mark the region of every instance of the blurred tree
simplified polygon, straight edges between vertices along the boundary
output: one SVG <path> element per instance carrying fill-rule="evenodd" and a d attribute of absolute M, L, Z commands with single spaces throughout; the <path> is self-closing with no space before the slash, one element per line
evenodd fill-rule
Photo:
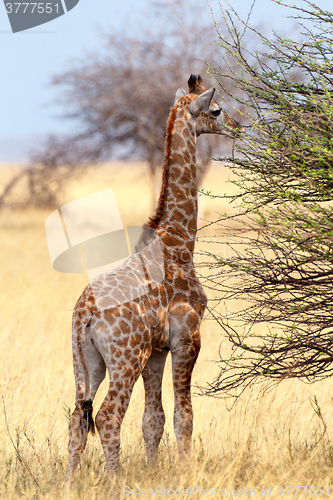
<path fill-rule="evenodd" d="M 212 312 L 233 346 L 232 356 L 221 360 L 221 373 L 207 391 L 212 395 L 227 394 L 238 395 L 249 385 L 262 380 L 278 381 L 288 377 L 296 377 L 309 382 L 332 374 L 333 368 L 333 206 L 333 42 L 332 37 L 333 15 L 307 0 L 302 7 L 292 7 L 296 19 L 301 19 L 302 32 L 297 40 L 285 39 L 277 36 L 268 39 L 245 22 L 239 26 L 239 17 L 232 9 L 224 13 L 229 35 L 218 34 L 221 46 L 240 68 L 239 72 L 216 67 L 211 72 L 220 80 L 223 90 L 228 93 L 228 80 L 244 92 L 247 96 L 238 100 L 252 126 L 252 132 L 244 136 L 235 149 L 236 155 L 232 158 L 239 194 L 235 197 L 241 208 L 237 217 L 223 216 L 213 227 L 222 231 L 224 242 L 231 250 L 230 257 L 222 258 L 207 252 L 211 273 L 206 279 L 206 285 L 218 292 L 216 301 L 240 300 L 238 312 L 217 314 L 215 307 Z M 266 47 L 264 51 L 249 52 L 242 39 L 245 30 L 254 33 Z"/>
<path fill-rule="evenodd" d="M 65 110 L 65 116 L 78 124 L 79 131 L 71 137 L 49 137 L 42 149 L 31 157 L 31 164 L 25 174 L 29 177 L 30 202 L 39 205 L 55 205 L 65 179 L 75 171 L 94 162 L 112 158 L 145 160 L 148 164 L 156 197 L 156 167 L 163 164 L 165 130 L 167 119 L 177 88 L 186 85 L 190 73 L 204 74 L 208 62 L 213 63 L 219 52 L 218 47 L 214 42 L 216 34 L 207 6 L 198 2 L 183 0 L 152 3 L 152 13 L 147 15 L 146 23 L 133 33 L 116 32 L 105 36 L 105 50 L 81 61 L 53 79 L 53 84 L 59 88 L 60 103 Z M 198 145 L 200 170 L 198 185 L 208 165 L 209 158 L 218 145 L 221 150 L 221 142 L 214 137 L 203 137 Z M 11 192 L 7 188 L 0 199 L 0 204 L 5 202 Z M 207 80 L 204 84 L 211 85 Z"/>

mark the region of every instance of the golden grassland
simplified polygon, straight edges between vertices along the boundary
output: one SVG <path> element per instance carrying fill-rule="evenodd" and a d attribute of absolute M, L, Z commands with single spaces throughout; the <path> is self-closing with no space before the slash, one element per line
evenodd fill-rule
<path fill-rule="evenodd" d="M 129 486 L 144 498 L 148 488 L 166 487 L 164 499 L 180 493 L 180 488 L 200 487 L 215 499 L 213 488 L 224 489 L 226 496 L 262 498 L 262 486 L 266 490 L 271 486 L 271 498 L 279 498 L 277 486 L 330 486 L 332 496 L 333 456 L 332 437 L 333 427 L 332 381 L 328 380 L 311 385 L 291 380 L 283 382 L 279 387 L 265 393 L 258 387 L 244 394 L 232 408 L 225 401 L 201 396 L 193 397 L 195 420 L 192 458 L 189 464 L 179 467 L 172 425 L 173 399 L 170 358 L 166 367 L 163 388 L 163 398 L 166 417 L 165 433 L 161 444 L 159 460 L 155 472 L 146 468 L 141 423 L 144 403 L 142 381 L 138 380 L 122 429 L 122 473 L 114 490 L 108 479 L 104 467 L 104 459 L 98 437 L 90 437 L 72 488 L 65 488 L 63 484 L 67 463 L 67 408 L 74 405 L 74 381 L 71 357 L 71 311 L 87 281 L 85 276 L 56 273 L 51 267 L 44 231 L 44 222 L 50 211 L 28 210 L 20 212 L 0 211 L 1 241 L 1 322 L 0 345 L 1 352 L 0 387 L 1 400 L 0 419 L 0 499 L 90 499 L 123 498 L 123 486 Z M 80 178 L 69 183 L 63 202 L 109 187 L 113 188 L 124 225 L 145 223 L 150 212 L 150 194 L 147 170 L 142 164 L 117 164 L 90 169 Z M 219 345 L 223 340 L 222 351 L 227 352 L 229 348 L 216 323 L 205 320 L 202 327 L 202 349 L 194 372 L 193 383 L 199 385 L 212 381 L 218 370 L 213 360 L 217 360 Z M 227 185 L 228 168 L 216 164 L 210 169 L 203 186 L 214 193 L 221 193 L 234 188 Z M 214 212 L 226 212 L 230 207 L 221 205 L 221 200 L 204 199 L 200 210 L 204 218 L 214 218 Z M 0 166 L 1 183 L 12 176 L 10 167 Z M 292 488 L 288 496 L 308 496 L 308 490 Z M 106 389 L 106 381 L 97 395 L 95 412 L 101 402 Z M 316 411 L 310 401 L 316 395 L 320 409 Z M 202 498 L 203 494 L 196 493 L 191 489 L 191 498 Z M 320 488 L 314 496 L 321 496 Z"/>

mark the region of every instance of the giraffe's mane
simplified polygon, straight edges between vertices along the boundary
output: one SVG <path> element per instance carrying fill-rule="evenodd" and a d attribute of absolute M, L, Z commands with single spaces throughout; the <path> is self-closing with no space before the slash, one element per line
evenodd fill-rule
<path fill-rule="evenodd" d="M 174 128 L 174 125 L 177 114 L 178 105 L 171 109 L 168 120 L 166 129 L 165 150 L 164 161 L 162 175 L 162 185 L 161 189 L 158 203 L 156 211 L 154 216 L 150 217 L 146 225 L 149 227 L 156 229 L 160 221 L 164 214 L 167 195 L 167 191 L 169 171 L 169 163 L 171 152 L 171 148 L 172 136 Z"/>
<path fill-rule="evenodd" d="M 202 78 L 199 76 L 191 75 L 191 76 L 188 82 L 189 90 L 189 94 L 181 98 L 175 107 L 171 108 L 166 128 L 165 151 L 162 175 L 162 186 L 156 211 L 154 216 L 150 217 L 146 225 L 147 226 L 156 229 L 164 214 L 167 195 L 167 191 L 169 170 L 169 163 L 171 152 L 171 144 L 173 131 L 179 105 L 185 101 L 193 100 L 205 90 L 202 84 Z"/>

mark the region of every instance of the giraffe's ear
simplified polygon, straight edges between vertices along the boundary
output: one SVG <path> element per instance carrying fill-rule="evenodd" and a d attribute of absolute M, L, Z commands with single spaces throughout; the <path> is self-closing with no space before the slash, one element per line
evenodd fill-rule
<path fill-rule="evenodd" d="M 197 117 L 202 112 L 207 112 L 209 109 L 210 103 L 213 97 L 215 90 L 216 89 L 212 88 L 199 95 L 195 100 L 190 103 L 189 108 L 188 108 L 191 114 Z"/>
<path fill-rule="evenodd" d="M 175 96 L 174 105 L 175 106 L 180 98 L 186 95 L 186 91 L 182 88 L 178 88 L 178 89 Z"/>

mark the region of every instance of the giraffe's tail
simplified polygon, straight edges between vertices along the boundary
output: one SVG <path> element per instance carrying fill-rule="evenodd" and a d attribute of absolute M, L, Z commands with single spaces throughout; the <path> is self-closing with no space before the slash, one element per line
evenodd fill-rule
<path fill-rule="evenodd" d="M 85 400 L 81 403 L 81 407 L 83 415 L 83 420 L 88 423 L 88 432 L 90 432 L 95 435 L 95 425 L 92 414 L 93 412 L 93 403 L 91 399 L 87 400 Z"/>
<path fill-rule="evenodd" d="M 76 336 L 76 343 L 80 360 L 84 373 L 85 388 L 84 393 L 84 397 L 79 404 L 81 408 L 81 417 L 83 421 L 88 423 L 88 432 L 95 433 L 95 425 L 92 414 L 93 414 L 93 402 L 91 397 L 90 380 L 88 366 L 87 361 L 85 344 L 86 336 L 86 330 L 90 325 L 90 318 L 89 321 L 82 325 L 77 329 Z M 73 328 L 73 335 L 74 337 L 75 328 Z"/>

